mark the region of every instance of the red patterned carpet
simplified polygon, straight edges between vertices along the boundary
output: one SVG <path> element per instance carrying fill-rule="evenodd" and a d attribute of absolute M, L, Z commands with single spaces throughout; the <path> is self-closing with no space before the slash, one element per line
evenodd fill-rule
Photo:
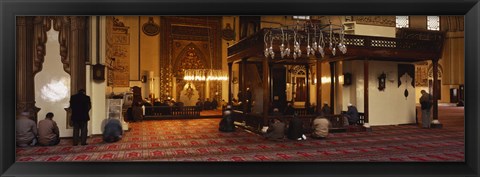
<path fill-rule="evenodd" d="M 463 128 L 448 127 L 440 129 L 422 129 L 415 126 L 390 126 L 374 127 L 372 132 L 331 133 L 327 140 L 316 140 L 309 138 L 305 141 L 297 141 L 287 140 L 283 142 L 274 142 L 266 140 L 258 135 L 238 129 L 232 133 L 222 133 L 217 130 L 220 119 L 197 119 L 193 120 L 161 120 L 137 122 L 130 124 L 131 129 L 119 143 L 107 144 L 102 142 L 101 137 L 97 136 L 88 139 L 89 146 L 71 146 L 71 139 L 63 139 L 59 146 L 47 147 L 17 148 L 17 161 L 167 161 L 464 161 L 464 134 Z"/>

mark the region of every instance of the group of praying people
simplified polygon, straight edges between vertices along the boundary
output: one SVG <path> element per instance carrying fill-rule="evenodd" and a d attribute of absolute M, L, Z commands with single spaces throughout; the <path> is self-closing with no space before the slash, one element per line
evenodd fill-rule
<path fill-rule="evenodd" d="M 303 124 L 302 120 L 298 117 L 296 113 L 292 103 L 288 103 L 285 110 L 282 114 L 278 108 L 273 108 L 273 113 L 270 115 L 277 116 L 288 115 L 292 115 L 293 117 L 288 123 L 283 121 L 278 117 L 271 119 L 267 127 L 263 127 L 262 132 L 264 137 L 270 140 L 277 141 L 284 141 L 285 137 L 292 140 L 307 140 L 306 129 Z M 313 120 L 311 130 L 313 130 L 310 137 L 316 139 L 323 139 L 327 138 L 331 124 L 327 117 L 328 116 L 332 115 L 331 109 L 326 101 L 319 112 L 317 117 Z M 232 106 L 228 105 L 222 114 L 222 119 L 219 124 L 219 131 L 226 132 L 231 132 L 235 131 L 234 120 L 232 116 Z M 349 102 L 347 111 L 342 113 L 343 121 L 345 126 L 356 125 L 359 119 L 359 114 L 357 108 L 350 103 Z"/>
<path fill-rule="evenodd" d="M 278 118 L 271 119 L 267 128 L 266 126 L 262 131 L 264 137 L 270 140 L 277 141 L 284 141 L 285 137 L 291 140 L 297 140 L 299 141 L 307 139 L 306 132 L 302 121 L 295 113 L 292 118 L 287 124 Z M 331 125 L 328 119 L 321 115 L 320 115 L 314 119 L 311 127 L 313 131 L 310 137 L 317 139 L 324 139 L 328 136 L 329 130 Z M 274 115 L 278 115 L 278 109 L 274 107 Z"/>
<path fill-rule="evenodd" d="M 50 112 L 46 114 L 45 119 L 40 121 L 37 126 L 36 122 L 29 118 L 29 112 L 22 112 L 16 120 L 16 145 L 19 147 L 25 147 L 38 145 L 45 146 L 51 146 L 59 144 L 60 140 L 59 135 L 59 130 L 57 125 L 55 121 L 53 120 L 54 114 Z"/>
<path fill-rule="evenodd" d="M 172 115 L 172 110 L 173 108 L 178 109 L 184 106 L 184 103 L 182 102 L 176 102 L 174 98 L 163 100 L 165 101 L 159 101 L 161 100 L 157 98 L 152 105 L 148 98 L 145 98 L 145 99 L 142 104 L 145 106 L 145 115 L 152 115 L 156 114 L 165 115 Z"/>
<path fill-rule="evenodd" d="M 38 126 L 33 119 L 28 118 L 29 112 L 22 112 L 16 120 L 16 146 L 20 147 L 43 146 L 54 146 L 60 144 L 60 133 L 56 121 L 53 120 L 54 114 L 51 112 L 47 113 L 44 119 L 38 122 Z M 103 131 L 102 135 L 104 142 L 110 143 L 119 141 L 122 137 L 123 133 L 122 125 L 119 119 L 109 118 L 104 121 Z"/>
<path fill-rule="evenodd" d="M 197 107 L 200 111 L 205 110 L 217 110 L 217 109 L 219 105 L 217 100 L 213 98 L 211 102 L 209 98 L 208 99 L 207 97 L 205 101 L 201 101 L 203 100 L 199 98 L 196 103 L 195 106 L 197 106 Z"/>

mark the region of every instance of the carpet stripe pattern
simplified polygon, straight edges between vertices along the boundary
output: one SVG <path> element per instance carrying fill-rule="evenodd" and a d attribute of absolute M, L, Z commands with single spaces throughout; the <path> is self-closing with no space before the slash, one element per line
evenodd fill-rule
<path fill-rule="evenodd" d="M 265 139 L 259 135 L 239 129 L 235 132 L 229 133 L 218 132 L 218 125 L 220 119 L 196 119 L 192 120 L 162 120 L 135 122 L 130 124 L 131 131 L 126 132 L 123 139 L 115 143 L 103 143 L 100 136 L 95 136 L 88 139 L 89 146 L 72 146 L 72 139 L 63 139 L 58 146 L 44 147 L 40 146 L 23 148 L 16 148 L 17 161 L 21 162 L 28 161 L 54 162 L 77 161 L 316 161 L 390 161 L 400 162 L 404 161 L 415 162 L 447 161 L 452 162 L 463 162 L 465 158 L 464 151 L 464 133 L 463 128 L 422 129 L 411 125 L 373 127 L 371 132 L 359 132 L 337 133 L 330 134 L 326 140 L 318 140 L 309 138 L 305 141 L 286 140 L 282 142 L 270 141 Z"/>

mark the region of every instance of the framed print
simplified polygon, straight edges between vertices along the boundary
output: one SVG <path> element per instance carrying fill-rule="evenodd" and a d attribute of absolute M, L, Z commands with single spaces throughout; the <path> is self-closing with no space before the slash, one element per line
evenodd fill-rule
<path fill-rule="evenodd" d="M 479 6 L 478 0 L 457 1 L 453 0 L 434 1 L 420 0 L 414 2 L 392 1 L 270 1 L 220 1 L 216 0 L 142 1 L 123 0 L 103 2 L 63 1 L 0 1 L 1 21 L 0 65 L 1 69 L 0 170 L 0 176 L 293 176 L 479 176 L 478 90 Z M 47 112 L 53 112 L 61 143 L 54 146 L 42 146 L 29 139 L 26 147 L 19 143 L 24 139 L 22 121 L 34 122 L 37 129 Z M 67 111 L 70 96 L 83 88 L 91 99 L 87 127 L 87 142 L 77 146 L 73 138 L 80 128 L 70 118 L 73 110 Z M 121 118 L 116 142 L 107 143 L 107 121 Z M 133 94 L 133 88 L 137 88 L 135 103 L 117 105 L 116 115 L 111 118 L 109 102 L 122 100 Z M 423 107 L 423 91 L 429 92 L 431 108 Z M 408 66 L 408 72 L 399 66 Z M 225 28 L 230 34 L 225 38 Z M 37 136 L 42 141 L 43 132 Z"/>

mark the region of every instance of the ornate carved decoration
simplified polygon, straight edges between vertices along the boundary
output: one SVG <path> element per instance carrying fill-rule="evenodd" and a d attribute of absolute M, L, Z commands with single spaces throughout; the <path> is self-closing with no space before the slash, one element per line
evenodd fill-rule
<path fill-rule="evenodd" d="M 121 18 L 113 17 L 108 17 L 107 20 L 107 31 L 106 60 L 106 64 L 108 68 L 107 83 L 109 86 L 128 87 L 129 85 L 129 53 L 130 37 L 128 31 L 129 27 L 124 24 L 121 20 Z"/>
<path fill-rule="evenodd" d="M 415 86 L 422 87 L 427 87 L 428 85 L 428 76 L 427 65 L 416 65 L 415 78 L 416 76 L 415 82 Z"/>
<path fill-rule="evenodd" d="M 177 71 L 182 71 L 182 76 L 183 74 L 183 70 L 188 69 L 206 69 L 207 65 L 203 56 L 200 51 L 195 45 L 191 43 L 191 44 L 185 47 L 184 50 L 179 56 L 177 60 L 177 66 L 175 67 Z"/>
<path fill-rule="evenodd" d="M 354 22 L 355 20 L 357 24 L 361 24 L 374 25 L 380 26 L 395 27 L 396 25 L 396 20 L 395 16 L 353 16 Z"/>
<path fill-rule="evenodd" d="M 34 18 L 34 26 L 35 46 L 34 60 L 33 67 L 33 73 L 34 77 L 38 72 L 42 71 L 44 59 L 46 54 L 46 49 L 45 45 L 47 41 L 47 32 L 51 27 L 51 23 L 50 19 L 51 18 L 38 16 Z"/>
<path fill-rule="evenodd" d="M 146 35 L 150 36 L 154 36 L 158 34 L 159 34 L 160 30 L 160 26 L 154 22 L 153 17 L 149 17 L 149 18 L 148 22 L 142 25 L 142 30 Z"/>
<path fill-rule="evenodd" d="M 214 62 L 205 62 L 209 65 L 212 63 L 214 69 L 221 68 L 221 42 L 221 18 L 213 17 L 201 17 L 161 17 L 161 31 L 160 36 L 161 44 L 160 48 L 161 52 L 160 67 L 160 88 L 159 86 L 160 93 L 169 93 L 173 84 L 170 83 L 171 79 L 174 75 L 178 75 L 176 65 L 178 62 L 177 60 L 181 59 L 182 53 L 178 51 L 186 46 L 185 41 L 192 41 L 197 46 L 200 51 L 206 55 L 208 50 L 212 50 L 211 55 L 213 56 L 204 58 L 212 58 Z M 195 87 L 199 92 L 201 98 L 204 98 L 205 88 L 204 86 L 198 85 L 200 83 L 195 83 Z M 209 41 L 212 49 L 205 49 L 201 48 L 206 41 Z M 177 93 L 173 93 L 179 98 L 179 91 L 184 89 L 179 87 L 178 87 L 180 83 L 177 82 Z M 165 98 L 165 95 L 160 95 L 161 100 Z M 181 45 L 179 48 L 177 42 L 180 41 Z M 207 40 L 209 35 L 213 39 Z M 197 51 L 196 55 L 201 55 Z"/>
<path fill-rule="evenodd" d="M 433 78 L 433 65 L 431 62 L 428 67 L 428 76 L 429 78 Z M 441 79 L 443 74 L 443 67 L 439 62 L 438 67 L 438 79 Z"/>
<path fill-rule="evenodd" d="M 208 36 L 209 29 L 205 27 L 184 26 L 183 26 L 173 25 L 171 26 L 172 34 L 180 35 L 197 36 Z"/>
<path fill-rule="evenodd" d="M 117 18 L 115 17 L 113 17 L 113 25 L 112 27 L 113 31 L 111 32 L 116 33 L 120 33 L 127 34 L 128 32 L 129 27 L 125 26 L 124 23 Z"/>
<path fill-rule="evenodd" d="M 59 33 L 58 40 L 60 45 L 60 49 L 61 63 L 62 61 L 64 71 L 68 73 L 69 74 L 71 74 L 70 63 L 70 61 L 68 57 L 68 42 L 69 38 L 68 36 L 70 27 L 70 18 L 65 16 L 63 17 L 53 17 L 54 22 L 53 29 L 60 32 Z"/>

